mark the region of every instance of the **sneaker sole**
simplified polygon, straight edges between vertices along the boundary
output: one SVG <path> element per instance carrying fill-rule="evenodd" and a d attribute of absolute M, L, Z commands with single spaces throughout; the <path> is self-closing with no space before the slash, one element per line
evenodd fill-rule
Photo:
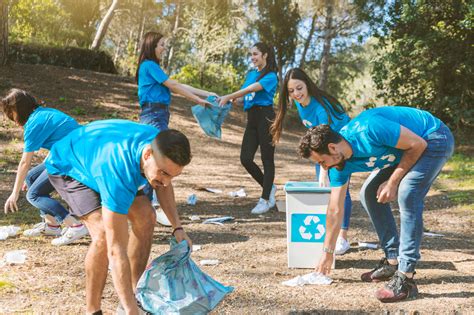
<path fill-rule="evenodd" d="M 413 300 L 417 298 L 418 292 L 417 290 L 415 293 L 409 294 L 407 296 L 403 296 L 396 298 L 378 299 L 380 302 L 385 303 L 394 303 L 407 300 Z"/>

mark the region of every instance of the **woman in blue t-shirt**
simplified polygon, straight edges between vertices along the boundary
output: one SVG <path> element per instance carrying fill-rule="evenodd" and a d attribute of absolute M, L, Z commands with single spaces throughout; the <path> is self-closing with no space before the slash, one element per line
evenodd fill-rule
<path fill-rule="evenodd" d="M 139 116 L 140 123 L 151 125 L 155 127 L 160 131 L 168 129 L 170 115 L 169 108 L 171 100 L 171 91 L 184 97 L 196 104 L 204 106 L 212 105 L 207 101 L 197 96 L 207 97 L 216 94 L 189 86 L 178 82 L 169 78 L 167 74 L 161 69 L 161 58 L 166 49 L 166 39 L 162 34 L 155 32 L 148 32 L 143 36 L 136 74 L 136 79 L 138 86 L 138 93 L 139 103 L 141 110 Z M 159 203 L 155 192 L 154 191 L 152 204 L 157 209 L 156 214 L 158 223 L 167 226 L 172 226 L 164 213 L 159 207 Z"/>
<path fill-rule="evenodd" d="M 276 187 L 273 183 L 275 174 L 274 155 L 274 147 L 269 129 L 270 123 L 275 117 L 273 106 L 273 100 L 278 85 L 277 68 L 274 51 L 271 47 L 264 43 L 257 43 L 250 49 L 251 60 L 256 69 L 249 71 L 241 90 L 235 92 L 221 97 L 219 104 L 222 106 L 228 102 L 243 97 L 244 109 L 248 114 L 247 119 L 247 123 L 242 142 L 240 157 L 241 162 L 248 172 L 263 188 L 261 196 L 257 204 L 251 211 L 252 214 L 260 214 L 269 211 L 275 204 L 275 199 Z M 261 158 L 263 166 L 263 172 L 253 160 L 256 152 L 260 145 Z"/>
<path fill-rule="evenodd" d="M 28 188 L 26 198 L 34 207 L 38 208 L 44 221 L 35 225 L 32 229 L 24 231 L 24 236 L 38 236 L 42 235 L 59 237 L 52 240 L 52 244 L 58 246 L 65 245 L 88 235 L 88 230 L 81 222 L 75 218 L 57 201 L 49 195 L 55 190 L 49 181 L 44 162 L 38 165 L 29 171 L 34 153 L 42 148 L 49 150 L 54 144 L 72 131 L 80 126 L 73 118 L 55 109 L 39 106 L 35 98 L 25 91 L 13 88 L 0 102 L 3 111 L 8 118 L 23 128 L 24 145 L 23 152 L 19 165 L 12 193 L 6 201 L 4 208 L 5 213 L 18 211 L 17 201 L 19 197 L 20 190 Z M 66 224 L 66 229 L 60 230 L 61 223 Z"/>
<path fill-rule="evenodd" d="M 298 111 L 301 121 L 306 128 L 310 128 L 323 124 L 328 124 L 334 131 L 339 131 L 350 119 L 343 107 L 337 99 L 319 88 L 315 84 L 304 71 L 298 68 L 293 68 L 286 73 L 279 101 L 279 110 L 275 120 L 271 127 L 271 131 L 274 145 L 278 142 L 281 136 L 285 116 L 290 103 L 294 103 Z M 351 197 L 348 189 L 345 202 L 344 218 L 336 245 L 335 253 L 339 255 L 343 254 L 351 247 L 347 239 L 347 232 L 349 228 L 352 205 Z M 322 187 L 329 187 L 328 171 L 316 164 L 316 175 Z"/>

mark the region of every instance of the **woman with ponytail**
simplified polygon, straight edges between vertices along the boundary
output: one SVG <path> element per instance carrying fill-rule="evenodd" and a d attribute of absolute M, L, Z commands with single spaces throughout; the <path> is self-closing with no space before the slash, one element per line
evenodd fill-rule
<path fill-rule="evenodd" d="M 284 80 L 281 94 L 279 100 L 279 109 L 276 118 L 271 127 L 271 132 L 274 145 L 278 142 L 281 136 L 284 118 L 289 107 L 294 103 L 298 111 L 301 120 L 304 126 L 308 128 L 314 127 L 321 124 L 328 124 L 333 130 L 338 131 L 350 120 L 343 107 L 338 100 L 326 92 L 318 88 L 315 84 L 304 71 L 298 68 L 293 68 L 286 73 Z M 347 237 L 347 232 L 349 227 L 352 204 L 351 198 L 348 189 L 345 201 L 344 219 L 342 223 L 341 230 L 336 244 L 335 253 L 342 256 L 350 247 Z M 328 172 L 316 164 L 316 176 L 319 180 L 322 187 L 328 187 L 329 183 Z"/>
<path fill-rule="evenodd" d="M 269 45 L 259 42 L 250 49 L 251 61 L 256 68 L 248 72 L 246 79 L 241 89 L 233 93 L 221 97 L 219 102 L 221 106 L 230 101 L 235 101 L 243 96 L 244 109 L 247 113 L 247 123 L 242 142 L 240 157 L 241 163 L 262 188 L 262 194 L 257 204 L 251 211 L 252 214 L 260 214 L 268 211 L 275 206 L 275 199 L 276 187 L 273 183 L 275 174 L 274 155 L 275 146 L 272 143 L 272 138 L 269 130 L 271 121 L 275 118 L 273 106 L 273 100 L 278 85 L 277 68 L 274 51 Z M 260 147 L 261 156 L 263 167 L 263 173 L 260 168 L 253 160 L 258 147 Z"/>

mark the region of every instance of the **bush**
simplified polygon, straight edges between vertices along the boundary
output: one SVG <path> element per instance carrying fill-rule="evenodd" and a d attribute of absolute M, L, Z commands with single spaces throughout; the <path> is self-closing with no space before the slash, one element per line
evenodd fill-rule
<path fill-rule="evenodd" d="M 217 93 L 219 95 L 224 95 L 240 89 L 241 84 L 236 69 L 231 65 L 223 65 L 212 63 L 201 66 L 188 64 L 181 68 L 179 73 L 173 76 L 178 82 L 190 85 L 199 88 Z"/>
<path fill-rule="evenodd" d="M 102 51 L 93 51 L 88 49 L 73 47 L 53 47 L 34 44 L 28 44 L 12 43 L 9 47 L 9 61 L 33 64 L 44 64 L 90 70 L 94 71 L 110 73 L 117 73 L 114 63 L 109 55 Z"/>

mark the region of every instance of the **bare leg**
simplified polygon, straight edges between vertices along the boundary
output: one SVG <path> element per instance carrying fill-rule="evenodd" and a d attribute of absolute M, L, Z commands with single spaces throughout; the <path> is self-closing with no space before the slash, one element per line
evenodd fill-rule
<path fill-rule="evenodd" d="M 101 210 L 97 210 L 81 218 L 87 227 L 89 231 L 92 241 L 89 247 L 85 260 L 86 282 L 86 313 L 93 313 L 101 309 L 101 303 L 102 293 L 106 282 L 108 266 L 107 248 L 104 228 L 102 220 Z"/>
<path fill-rule="evenodd" d="M 132 226 L 129 236 L 128 255 L 130 261 L 132 281 L 133 290 L 135 291 L 138 281 L 145 269 L 147 264 L 151 249 L 154 228 L 156 220 L 155 216 L 155 212 L 149 200 L 146 196 L 137 196 L 134 201 L 129 211 L 128 216 Z"/>

